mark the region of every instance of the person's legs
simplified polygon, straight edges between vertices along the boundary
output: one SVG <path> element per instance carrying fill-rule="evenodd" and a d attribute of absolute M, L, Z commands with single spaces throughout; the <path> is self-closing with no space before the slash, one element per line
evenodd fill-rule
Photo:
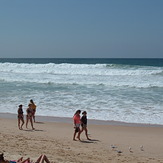
<path fill-rule="evenodd" d="M 24 161 L 20 161 L 20 163 L 31 163 L 30 160 L 30 158 L 25 159 Z"/>
<path fill-rule="evenodd" d="M 85 134 L 88 140 L 90 140 L 90 138 L 88 136 L 88 131 L 86 127 L 85 129 Z"/>
<path fill-rule="evenodd" d="M 35 115 L 33 115 L 33 120 L 35 123 Z"/>
<path fill-rule="evenodd" d="M 44 163 L 45 160 L 47 162 L 45 163 L 50 163 L 50 162 L 46 156 L 47 155 L 41 155 L 36 162 L 37 163 Z"/>
<path fill-rule="evenodd" d="M 23 159 L 23 157 L 22 157 L 16 161 L 18 162 L 16 163 L 21 163 Z"/>
<path fill-rule="evenodd" d="M 24 129 L 22 128 L 24 124 L 24 119 L 22 117 L 21 122 L 22 120 L 21 129 Z"/>
<path fill-rule="evenodd" d="M 35 112 L 34 110 L 33 117 L 34 123 L 35 121 L 35 114 L 36 110 Z"/>
<path fill-rule="evenodd" d="M 32 129 L 34 130 L 33 124 L 32 117 L 30 117 L 30 121 Z"/>
<path fill-rule="evenodd" d="M 26 120 L 26 128 L 28 128 L 27 125 L 28 127 L 28 123 L 29 119 L 27 115 Z"/>
<path fill-rule="evenodd" d="M 79 131 L 77 139 L 78 138 L 80 141 L 80 136 L 84 129 L 82 126 L 82 129 Z"/>
<path fill-rule="evenodd" d="M 40 161 L 43 155 L 42 155 L 37 159 L 36 163 L 40 163 Z"/>
<path fill-rule="evenodd" d="M 44 155 L 44 159 L 47 163 L 51 163 L 50 162 L 47 157 L 48 156 Z"/>
<path fill-rule="evenodd" d="M 18 127 L 20 130 L 20 118 L 18 118 Z"/>
<path fill-rule="evenodd" d="M 81 132 L 80 127 L 79 129 L 77 138 L 80 140 L 80 136 Z"/>
<path fill-rule="evenodd" d="M 73 140 L 77 140 L 75 139 L 76 135 L 76 133 L 78 132 L 74 131 Z"/>

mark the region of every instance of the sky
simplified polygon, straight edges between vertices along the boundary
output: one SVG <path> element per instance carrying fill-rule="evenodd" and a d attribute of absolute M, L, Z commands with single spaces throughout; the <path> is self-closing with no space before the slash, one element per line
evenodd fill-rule
<path fill-rule="evenodd" d="M 70 58 L 163 58 L 163 0 L 0 0 L 0 57 L 3 58 Z"/>

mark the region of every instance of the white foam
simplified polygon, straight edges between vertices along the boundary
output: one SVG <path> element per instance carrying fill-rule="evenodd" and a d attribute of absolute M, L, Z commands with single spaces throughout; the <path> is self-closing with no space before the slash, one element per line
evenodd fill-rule
<path fill-rule="evenodd" d="M 0 63 L 0 75 L 1 73 L 0 79 L 1 81 L 12 82 L 32 82 L 36 83 L 59 84 L 79 84 L 86 85 L 84 84 L 91 85 L 101 85 L 116 86 L 120 87 L 122 86 L 143 88 L 148 87 L 163 87 L 163 78 L 162 71 L 163 73 L 163 68 L 153 67 L 133 67 L 126 69 L 122 68 L 118 66 L 110 66 L 108 69 L 108 65 L 104 64 L 97 64 L 93 65 L 87 64 L 56 64 L 52 63 L 46 64 L 28 64 L 6 63 Z"/>
<path fill-rule="evenodd" d="M 128 66 L 100 64 L 56 64 L 51 63 L 47 64 L 28 64 L 6 63 L 0 63 L 0 83 L 1 92 L 0 96 L 2 103 L 0 103 L 1 112 L 5 112 L 16 113 L 18 104 L 22 103 L 25 110 L 30 98 L 34 99 L 38 107 L 37 114 L 41 115 L 67 117 L 72 117 L 74 112 L 79 109 L 88 111 L 88 118 L 92 119 L 111 120 L 122 121 L 126 122 L 147 123 L 163 124 L 163 114 L 162 110 L 163 104 L 163 73 L 163 67 Z"/>

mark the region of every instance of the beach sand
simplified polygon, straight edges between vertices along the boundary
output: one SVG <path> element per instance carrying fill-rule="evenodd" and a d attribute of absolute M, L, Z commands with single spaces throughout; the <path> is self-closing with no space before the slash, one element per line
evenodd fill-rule
<path fill-rule="evenodd" d="M 24 126 L 24 130 L 19 130 L 17 126 L 17 122 L 16 115 L 8 114 L 0 114 L 0 152 L 4 152 L 5 159 L 14 160 L 19 158 L 23 156 L 25 158 L 29 157 L 33 160 L 36 160 L 41 154 L 45 154 L 51 162 L 58 163 L 123 163 L 127 162 L 132 163 L 157 163 L 155 162 L 163 163 L 163 126 L 155 125 L 128 124 L 124 123 L 117 122 L 110 122 L 100 121 L 88 120 L 88 125 L 89 135 L 92 140 L 90 141 L 87 140 L 84 133 L 82 133 L 81 138 L 82 141 L 73 141 L 72 139 L 74 130 L 72 120 L 71 118 L 45 117 L 36 117 L 36 123 L 34 123 L 35 131 L 31 130 L 29 124 L 29 129 L 25 129 L 25 124 Z M 116 146 L 118 148 L 111 148 L 112 145 Z M 143 146 L 143 150 L 141 150 L 140 146 Z M 122 151 L 122 153 L 118 153 L 117 151 Z M 128 149 L 131 148 L 131 151 Z"/>

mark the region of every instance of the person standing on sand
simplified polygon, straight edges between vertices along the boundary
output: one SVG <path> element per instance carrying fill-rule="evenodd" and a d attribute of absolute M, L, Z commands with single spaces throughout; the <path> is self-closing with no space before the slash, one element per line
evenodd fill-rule
<path fill-rule="evenodd" d="M 83 115 L 80 120 L 81 122 L 82 130 L 81 128 L 80 135 L 84 130 L 85 132 L 85 133 L 87 140 L 91 140 L 88 136 L 87 122 L 87 112 L 85 111 L 83 111 L 82 114 Z"/>
<path fill-rule="evenodd" d="M 80 116 L 81 110 L 77 110 L 73 117 L 74 125 L 74 130 L 75 128 L 73 138 L 74 142 L 76 139 L 75 139 L 77 132 L 78 134 L 77 138 L 80 140 Z"/>
<path fill-rule="evenodd" d="M 18 112 L 17 110 L 18 116 L 18 126 L 20 130 L 24 129 L 22 127 L 24 124 L 24 118 L 22 106 L 24 105 L 19 105 Z M 19 123 L 23 122 L 22 123 L 22 124 Z"/>
<path fill-rule="evenodd" d="M 26 119 L 26 128 L 28 128 L 27 125 L 28 127 L 28 122 L 30 119 L 31 126 L 34 131 L 32 116 L 33 116 L 33 111 L 31 105 L 32 104 L 29 104 L 27 110 L 26 109 L 27 114 Z"/>
<path fill-rule="evenodd" d="M 35 123 L 35 116 L 36 110 L 36 106 L 32 99 L 30 101 L 31 107 L 33 111 L 32 117 Z"/>

